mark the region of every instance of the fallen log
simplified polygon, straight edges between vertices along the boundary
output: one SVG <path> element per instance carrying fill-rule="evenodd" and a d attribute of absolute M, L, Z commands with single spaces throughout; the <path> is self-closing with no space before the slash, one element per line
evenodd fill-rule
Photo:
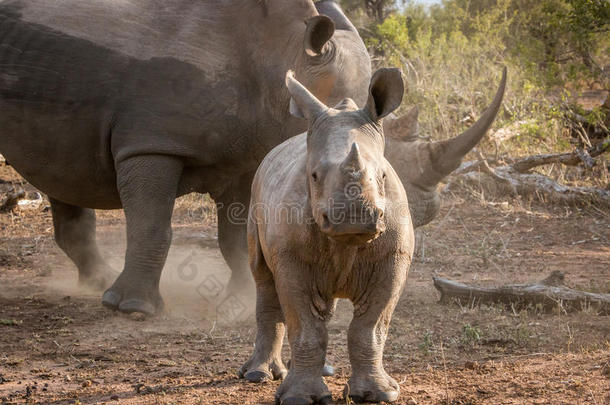
<path fill-rule="evenodd" d="M 598 294 L 572 289 L 564 286 L 564 274 L 559 271 L 553 271 L 547 278 L 533 284 L 518 284 L 495 287 L 477 287 L 438 277 L 433 277 L 434 286 L 441 294 L 440 302 L 444 304 L 456 303 L 463 306 L 468 306 L 493 303 L 498 303 L 512 306 L 516 308 L 523 308 L 529 306 L 540 306 L 544 311 L 549 312 L 559 309 L 564 312 L 568 312 L 591 309 L 596 310 L 599 315 L 610 315 L 610 294 Z"/>
<path fill-rule="evenodd" d="M 454 184 L 460 182 L 472 187 L 481 189 L 484 193 L 494 196 L 534 196 L 545 202 L 554 202 L 576 206 L 595 204 L 600 208 L 610 208 L 610 190 L 591 187 L 566 186 L 558 183 L 548 177 L 530 170 L 543 164 L 557 163 L 572 165 L 583 163 L 590 168 L 595 164 L 595 158 L 610 150 L 610 139 L 587 150 L 578 150 L 570 153 L 537 155 L 511 161 L 495 168 L 490 167 L 488 160 L 482 157 L 478 160 L 463 163 L 452 175 L 451 179 L 446 186 L 446 190 L 450 189 Z"/>
<path fill-rule="evenodd" d="M 476 171 L 469 171 L 461 175 L 455 176 L 447 185 L 445 189 L 449 190 L 457 183 L 462 183 L 474 188 L 480 189 L 486 194 L 499 197 L 509 195 L 513 197 L 518 196 L 534 196 L 545 202 L 553 202 L 573 206 L 585 206 L 593 204 L 600 208 L 610 208 L 610 190 L 588 187 L 568 186 L 559 184 L 550 178 L 538 173 L 520 173 L 509 166 L 503 166 L 491 169 L 485 162 L 476 166 Z"/>

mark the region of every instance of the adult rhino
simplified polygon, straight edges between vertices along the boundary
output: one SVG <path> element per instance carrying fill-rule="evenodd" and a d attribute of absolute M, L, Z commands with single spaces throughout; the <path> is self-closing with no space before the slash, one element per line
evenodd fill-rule
<path fill-rule="evenodd" d="M 440 197 L 438 191 L 438 184 L 453 171 L 459 167 L 464 156 L 478 144 L 492 124 L 500 108 L 506 87 L 507 74 L 504 68 L 499 87 L 491 103 L 478 120 L 469 128 L 457 136 L 446 140 L 430 142 L 419 140 L 417 136 L 417 127 L 418 109 L 414 107 L 405 114 L 398 118 L 384 120 L 384 130 L 386 137 L 385 157 L 395 169 L 407 193 L 409 201 L 409 207 L 414 227 L 420 227 L 432 221 L 438 213 L 440 208 Z"/>
<path fill-rule="evenodd" d="M 229 213 L 235 204 L 248 207 L 252 175 L 267 152 L 284 140 L 305 130 L 306 124 L 289 116 L 289 95 L 283 84 L 286 71 L 293 68 L 297 78 L 321 100 L 332 105 L 349 96 L 361 105 L 366 99 L 370 77 L 370 60 L 358 33 L 336 5 L 328 1 L 319 4 L 332 18 L 320 15 L 312 0 L 6 0 L 0 2 L 0 151 L 21 175 L 50 197 L 56 242 L 77 265 L 81 283 L 106 288 L 115 277 L 101 257 L 95 242 L 95 209 L 124 209 L 127 223 L 127 247 L 124 270 L 101 298 L 105 306 L 127 312 L 155 313 L 162 305 L 158 284 L 171 240 L 171 215 L 175 197 L 192 192 L 208 192 L 219 205 L 218 230 L 221 251 L 233 271 L 232 286 L 251 282 L 247 261 L 246 238 L 247 208 Z"/>

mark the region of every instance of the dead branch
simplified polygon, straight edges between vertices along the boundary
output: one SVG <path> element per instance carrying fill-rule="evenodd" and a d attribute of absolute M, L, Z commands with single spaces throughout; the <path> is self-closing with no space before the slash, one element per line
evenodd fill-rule
<path fill-rule="evenodd" d="M 17 205 L 19 201 L 25 197 L 25 190 L 21 189 L 17 191 L 9 192 L 3 202 L 0 206 L 0 212 L 5 212 L 12 211 Z"/>
<path fill-rule="evenodd" d="M 579 148 L 572 152 L 553 154 L 544 154 L 534 155 L 520 159 L 508 158 L 501 158 L 502 163 L 512 166 L 517 172 L 524 173 L 535 167 L 547 164 L 559 163 L 570 166 L 575 166 L 582 163 L 588 168 L 592 168 L 596 163 L 595 158 L 606 152 L 610 151 L 610 139 L 597 144 L 586 150 Z M 479 171 L 484 164 L 481 158 L 480 160 L 463 162 L 451 175 L 461 175 L 473 171 Z M 499 164 L 500 160 L 487 159 L 487 164 Z"/>
<path fill-rule="evenodd" d="M 535 167 L 552 163 L 560 163 L 566 165 L 575 166 L 583 162 L 588 169 L 594 166 L 595 162 L 594 158 L 610 150 L 610 140 L 606 140 L 586 150 L 580 148 L 572 152 L 557 154 L 544 154 L 531 156 L 518 160 L 511 164 L 512 168 L 518 172 L 524 173 Z"/>
<path fill-rule="evenodd" d="M 562 185 L 545 176 L 538 173 L 519 173 L 510 166 L 503 166 L 491 169 L 482 165 L 480 171 L 471 171 L 459 176 L 459 181 L 473 187 L 479 188 L 489 195 L 501 196 L 506 195 L 536 196 L 542 200 L 574 206 L 592 204 L 596 204 L 600 207 L 610 208 L 610 191 L 591 187 L 575 187 Z M 454 180 L 447 185 L 453 187 Z"/>
<path fill-rule="evenodd" d="M 590 309 L 594 309 L 601 315 L 610 315 L 610 294 L 598 294 L 572 289 L 564 286 L 564 274 L 558 271 L 554 271 L 545 279 L 533 284 L 518 284 L 495 287 L 484 287 L 470 286 L 454 281 L 433 276 L 434 286 L 441 294 L 440 302 L 445 304 L 454 303 L 467 306 L 491 303 L 499 303 L 520 308 L 530 305 L 539 306 L 546 311 L 552 311 L 558 308 L 566 312 Z"/>
<path fill-rule="evenodd" d="M 539 173 L 529 172 L 532 168 L 549 163 L 559 163 L 569 165 L 577 165 L 582 162 L 588 167 L 592 167 L 595 163 L 595 158 L 610 150 L 610 139 L 586 150 L 582 149 L 568 153 L 536 155 L 516 160 L 507 159 L 502 166 L 492 168 L 488 163 L 499 161 L 491 161 L 481 156 L 477 161 L 464 162 L 452 175 L 452 180 L 448 182 L 446 189 L 450 188 L 457 182 L 461 182 L 473 187 L 479 188 L 487 194 L 494 195 L 529 196 L 533 195 L 545 201 L 549 201 L 572 205 L 584 205 L 595 203 L 610 208 L 610 190 L 601 189 L 590 187 L 574 187 L 562 185 Z"/>

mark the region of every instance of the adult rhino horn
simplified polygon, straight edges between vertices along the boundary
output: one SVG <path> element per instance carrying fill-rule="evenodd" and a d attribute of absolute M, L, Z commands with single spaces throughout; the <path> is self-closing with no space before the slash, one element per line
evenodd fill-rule
<path fill-rule="evenodd" d="M 492 102 L 485 111 L 478 121 L 464 132 L 454 138 L 442 141 L 433 142 L 429 145 L 430 157 L 429 164 L 433 167 L 427 168 L 422 168 L 422 173 L 427 172 L 428 176 L 423 176 L 426 180 L 427 186 L 435 186 L 441 180 L 448 175 L 460 165 L 463 158 L 470 150 L 474 148 L 483 137 L 492 124 L 499 110 L 505 91 L 507 76 L 507 71 L 505 66 L 499 87 Z"/>
<path fill-rule="evenodd" d="M 352 143 L 350 152 L 342 163 L 341 166 L 342 169 L 357 172 L 362 170 L 364 166 L 360 154 L 359 148 L 356 142 Z"/>
<path fill-rule="evenodd" d="M 354 26 L 345 15 L 341 8 L 335 1 L 331 0 L 323 0 L 315 3 L 315 6 L 319 14 L 325 15 L 331 18 L 333 21 L 337 30 L 344 30 L 351 31 L 357 34 L 357 30 Z"/>

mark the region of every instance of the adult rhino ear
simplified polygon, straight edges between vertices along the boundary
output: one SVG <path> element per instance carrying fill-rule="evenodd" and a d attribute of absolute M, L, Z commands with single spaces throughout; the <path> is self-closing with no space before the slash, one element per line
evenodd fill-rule
<path fill-rule="evenodd" d="M 377 122 L 397 108 L 398 108 L 402 101 L 404 90 L 404 85 L 401 72 L 396 68 L 381 68 L 374 73 L 370 83 L 368 99 L 364 109 L 372 121 Z"/>
<path fill-rule="evenodd" d="M 321 102 L 296 79 L 293 72 L 289 70 L 286 75 L 286 85 L 292 97 L 290 101 L 290 113 L 294 116 L 301 118 L 306 118 L 309 122 L 317 116 L 327 110 L 326 105 Z"/>
<path fill-rule="evenodd" d="M 417 106 L 415 106 L 401 116 L 394 118 L 388 117 L 383 122 L 383 126 L 385 135 L 394 139 L 405 142 L 414 140 L 417 136 L 418 126 L 418 116 L 419 112 Z"/>
<path fill-rule="evenodd" d="M 305 34 L 304 43 L 305 52 L 312 57 L 318 56 L 324 53 L 325 47 L 328 42 L 334 34 L 335 28 L 334 22 L 328 17 L 324 15 L 320 15 L 310 18 L 305 22 L 307 26 Z"/>

